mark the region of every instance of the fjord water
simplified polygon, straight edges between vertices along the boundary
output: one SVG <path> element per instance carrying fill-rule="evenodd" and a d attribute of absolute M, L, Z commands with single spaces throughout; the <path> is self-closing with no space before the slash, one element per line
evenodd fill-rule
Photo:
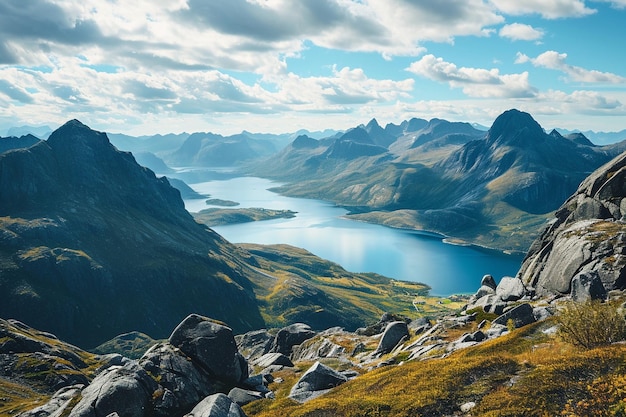
<path fill-rule="evenodd" d="M 202 194 L 210 194 L 211 198 L 240 202 L 239 208 L 256 207 L 271 209 L 287 209 L 298 212 L 293 219 L 279 219 L 214 227 L 215 231 L 233 243 L 286 244 L 304 248 L 318 256 L 332 261 L 353 272 L 375 272 L 395 279 L 422 282 L 431 286 L 431 295 L 444 296 L 457 293 L 471 293 L 477 291 L 483 274 L 492 274 L 497 281 L 503 276 L 514 276 L 521 265 L 522 257 L 473 247 L 445 244 L 441 237 L 431 234 L 390 228 L 341 218 L 348 212 L 324 201 L 286 197 L 267 190 L 278 185 L 266 179 L 247 177 L 239 177 L 228 180 L 191 184 L 192 188 Z M 197 212 L 208 207 L 203 199 L 185 200 L 186 209 L 191 212 Z"/>

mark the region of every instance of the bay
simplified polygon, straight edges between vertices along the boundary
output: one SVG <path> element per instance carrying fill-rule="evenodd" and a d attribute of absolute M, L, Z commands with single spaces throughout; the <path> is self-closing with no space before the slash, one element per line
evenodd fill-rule
<path fill-rule="evenodd" d="M 484 274 L 492 274 L 497 281 L 503 276 L 514 276 L 521 265 L 522 257 L 476 247 L 452 245 L 444 242 L 441 236 L 428 233 L 397 229 L 350 220 L 342 217 L 346 214 L 346 210 L 323 201 L 282 196 L 267 189 L 281 185 L 266 179 L 250 177 L 238 177 L 227 180 L 203 182 L 189 185 L 201 194 L 210 194 L 211 198 L 236 201 L 240 208 L 259 207 L 270 209 L 288 209 L 298 213 L 293 219 L 281 219 L 213 227 L 215 231 L 233 243 L 288 244 L 306 249 L 318 256 L 332 261 L 353 272 L 374 272 L 391 278 L 425 283 L 431 287 L 430 295 L 445 296 L 453 294 L 472 293 L 476 291 Z M 196 212 L 208 207 L 204 199 L 184 200 L 187 211 Z"/>

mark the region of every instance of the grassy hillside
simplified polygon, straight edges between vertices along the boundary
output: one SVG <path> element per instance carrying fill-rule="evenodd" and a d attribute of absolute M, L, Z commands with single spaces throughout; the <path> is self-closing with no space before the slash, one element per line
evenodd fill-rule
<path fill-rule="evenodd" d="M 280 327 L 293 322 L 304 322 L 319 330 L 339 326 L 352 330 L 374 322 L 385 312 L 399 313 L 413 318 L 427 314 L 436 315 L 449 312 L 460 307 L 461 302 L 426 302 L 435 297 L 426 297 L 429 287 L 423 284 L 390 279 L 376 274 L 358 273 L 350 273 L 337 264 L 319 258 L 303 249 L 293 247 L 286 245 L 270 245 L 242 244 L 241 247 L 251 253 L 253 258 L 250 263 L 256 265 L 261 274 L 253 280 L 261 314 L 269 327 Z M 418 299 L 425 302 L 418 313 L 412 303 Z"/>
<path fill-rule="evenodd" d="M 585 351 L 577 350 L 546 331 L 555 324 L 551 320 L 520 328 L 506 336 L 452 354 L 443 358 L 406 362 L 400 366 L 386 367 L 367 373 L 334 389 L 330 393 L 304 404 L 299 404 L 287 398 L 289 390 L 309 364 L 299 364 L 298 370 L 275 375 L 284 378 L 284 382 L 270 386 L 277 394 L 276 401 L 263 400 L 244 407 L 248 416 L 308 417 L 319 416 L 427 416 L 462 415 L 461 406 L 472 402 L 477 405 L 471 411 L 472 416 L 502 417 L 507 416 L 623 416 L 626 409 L 626 345 L 621 344 Z"/>

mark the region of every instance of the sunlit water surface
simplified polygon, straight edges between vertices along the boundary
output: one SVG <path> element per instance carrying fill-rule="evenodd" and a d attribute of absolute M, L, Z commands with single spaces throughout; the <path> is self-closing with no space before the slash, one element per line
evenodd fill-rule
<path fill-rule="evenodd" d="M 247 177 L 240 177 L 229 180 L 204 182 L 190 185 L 193 189 L 212 198 L 237 201 L 240 208 L 257 207 L 272 209 L 288 209 L 298 213 L 293 219 L 280 219 L 214 227 L 215 231 L 233 243 L 286 244 L 304 248 L 318 256 L 336 262 L 351 272 L 375 272 L 391 278 L 425 283 L 432 287 L 431 294 L 443 296 L 458 293 L 469 293 L 477 291 L 483 274 L 491 274 L 498 280 L 503 276 L 514 276 L 519 268 L 522 257 L 472 247 L 452 245 L 443 242 L 441 237 L 430 234 L 396 229 L 345 219 L 346 210 L 322 201 L 281 196 L 267 189 L 279 185 L 266 179 Z M 203 199 L 184 201 L 189 212 L 197 212 L 208 207 Z"/>

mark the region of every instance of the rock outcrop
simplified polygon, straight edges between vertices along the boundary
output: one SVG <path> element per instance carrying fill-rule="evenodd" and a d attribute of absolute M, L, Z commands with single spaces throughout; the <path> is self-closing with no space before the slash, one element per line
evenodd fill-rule
<path fill-rule="evenodd" d="M 289 395 L 290 398 L 302 403 L 322 395 L 338 385 L 345 383 L 348 379 L 346 376 L 317 361 L 313 366 L 311 366 L 293 387 Z"/>
<path fill-rule="evenodd" d="M 173 417 L 187 415 L 199 417 L 239 417 L 244 415 L 238 405 L 254 400 L 274 396 L 266 387 L 270 379 L 262 375 L 250 377 L 248 373 L 248 363 L 237 350 L 231 328 L 212 320 L 193 313 L 180 323 L 167 341 L 156 344 L 138 360 L 112 361 L 89 383 L 85 377 L 84 385 L 73 385 L 68 382 L 66 386 L 55 394 L 47 404 L 25 413 L 24 417 L 46 417 L 62 413 L 71 417 L 96 417 L 116 414 L 125 417 Z"/>
<path fill-rule="evenodd" d="M 626 213 L 626 152 L 598 169 L 582 182 L 575 193 L 556 211 L 555 216 L 531 247 L 523 263 L 518 275 L 525 285 L 535 288 L 538 295 L 565 295 L 574 292 L 578 298 L 583 297 L 601 298 L 606 291 L 626 288 L 626 225 L 624 221 Z M 599 288 L 597 281 L 601 282 L 603 289 Z M 580 295 L 582 290 L 587 295 Z"/>

